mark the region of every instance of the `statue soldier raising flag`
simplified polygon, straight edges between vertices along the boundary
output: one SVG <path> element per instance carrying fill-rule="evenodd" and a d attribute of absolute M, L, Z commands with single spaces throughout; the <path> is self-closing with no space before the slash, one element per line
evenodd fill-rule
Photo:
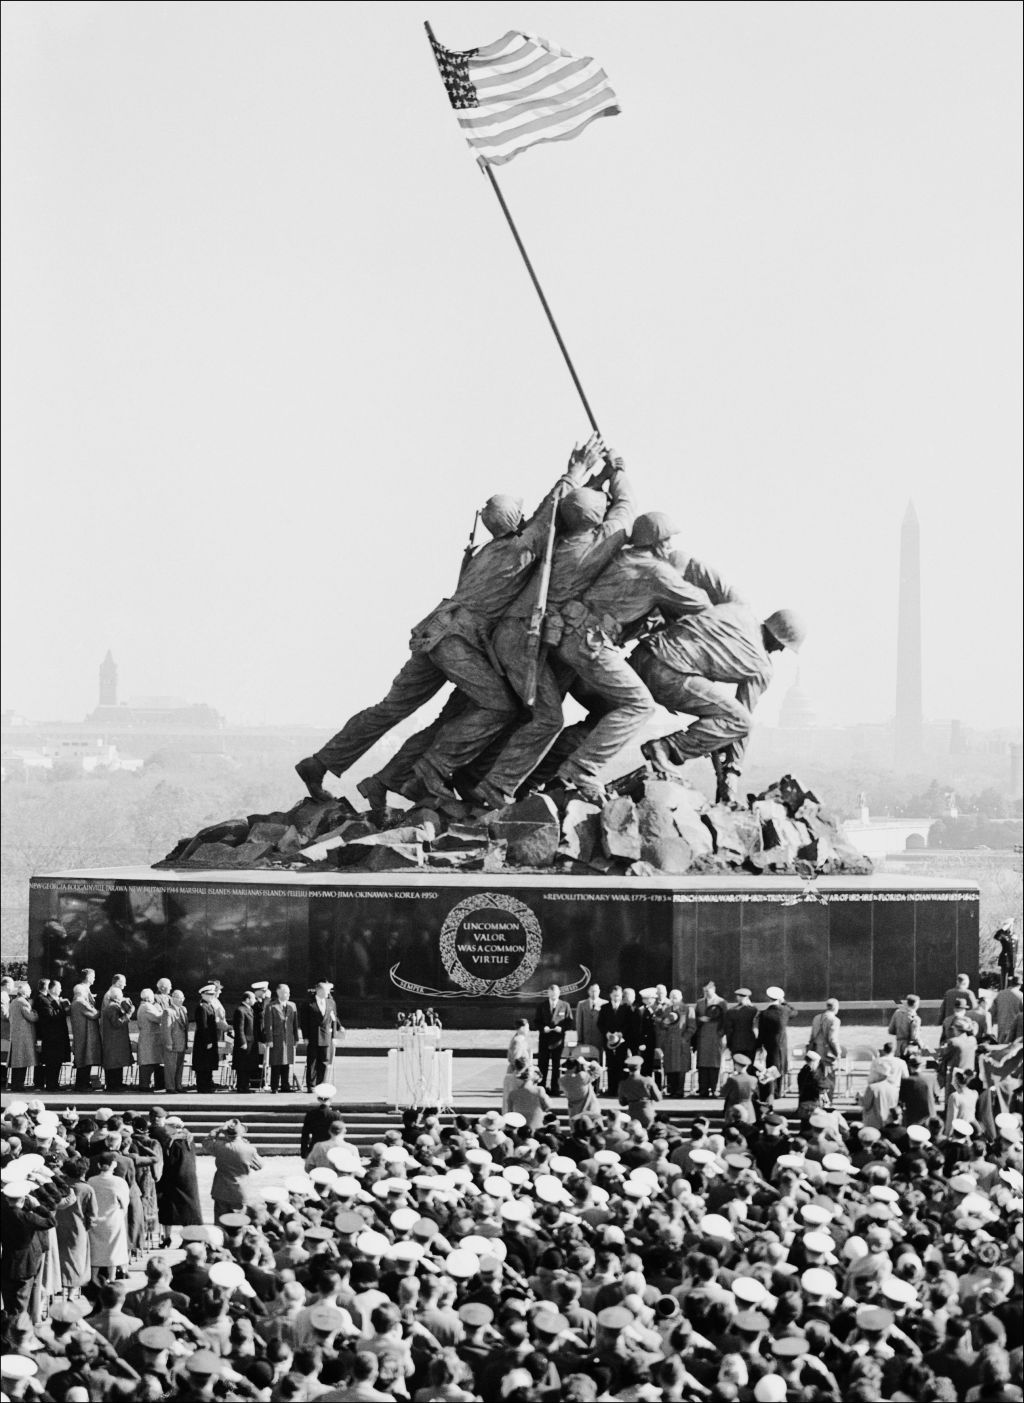
<path fill-rule="evenodd" d="M 427 792 L 446 793 L 454 769 L 469 762 L 493 736 L 514 720 L 518 700 L 488 658 L 488 635 L 539 563 L 541 582 L 528 636 L 529 655 L 523 701 L 533 706 L 559 500 L 596 466 L 591 456 L 595 446 L 603 452 L 598 427 L 554 318 L 491 168 L 540 143 L 566 140 L 578 135 L 598 117 L 617 114 L 619 106 L 605 74 L 591 58 L 577 58 L 543 40 L 512 30 L 487 47 L 455 52 L 440 45 L 427 24 L 427 32 L 448 95 L 469 144 L 496 193 L 595 433 L 586 450 L 571 459 L 568 472 L 525 527 L 521 514 L 491 512 L 493 497 L 479 517 L 495 536 L 483 550 L 465 560 L 457 591 L 414 630 L 411 658 L 395 679 L 386 699 L 353 717 L 323 749 L 299 761 L 295 768 L 314 800 L 330 798 L 322 783 L 329 770 L 339 776 L 392 727 L 408 717 L 450 680 L 474 704 L 468 715 L 457 715 L 414 766 Z M 376 803 L 381 785 L 362 789 Z M 501 556 L 497 595 L 491 579 Z"/>

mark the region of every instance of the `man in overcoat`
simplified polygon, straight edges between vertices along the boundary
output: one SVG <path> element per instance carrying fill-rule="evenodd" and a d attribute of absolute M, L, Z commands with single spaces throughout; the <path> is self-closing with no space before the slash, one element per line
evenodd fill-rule
<path fill-rule="evenodd" d="M 98 1009 L 91 988 L 95 978 L 94 970 L 86 969 L 82 971 L 82 979 L 73 989 L 70 1016 L 73 1050 L 73 1059 L 76 1070 L 75 1088 L 78 1092 L 90 1090 L 93 1067 L 101 1064 L 102 1056 Z"/>
<path fill-rule="evenodd" d="M 264 1037 L 269 1047 L 271 1094 L 289 1090 L 290 1070 L 295 1060 L 295 1050 L 299 1033 L 297 1005 L 290 1000 L 290 987 L 286 984 L 279 984 L 273 999 L 266 1005 L 264 1019 Z"/>
<path fill-rule="evenodd" d="M 163 1069 L 163 1018 L 164 1006 L 158 1002 L 154 989 L 146 988 L 140 992 L 140 1002 L 136 1014 L 138 1030 L 139 1091 L 149 1091 L 154 1080 L 155 1074 Z"/>
<path fill-rule="evenodd" d="M 608 1095 L 617 1096 L 618 1086 L 624 1075 L 626 1058 L 629 1054 L 627 1037 L 632 1019 L 631 1011 L 623 1000 L 622 987 L 617 985 L 611 988 L 608 1003 L 601 1008 L 598 1015 L 598 1026 L 602 1036 L 606 1057 Z"/>
<path fill-rule="evenodd" d="M 552 1095 L 559 1095 L 559 1073 L 566 1032 L 572 1026 L 573 1014 L 569 1004 L 560 997 L 560 988 L 556 983 L 548 987 L 546 1000 L 538 1006 L 533 1025 L 538 1031 L 538 1069 L 540 1085 L 544 1086 L 550 1068 L 550 1091 Z"/>
<path fill-rule="evenodd" d="M 303 1006 L 300 1019 L 301 1032 L 307 1043 L 306 1060 L 306 1090 L 310 1091 L 328 1080 L 328 1074 L 334 1059 L 335 1034 L 341 1027 L 335 1002 L 331 994 L 333 986 L 330 982 L 321 981 L 316 984 L 311 997 Z"/>
<path fill-rule="evenodd" d="M 236 1008 L 233 1015 L 233 1036 L 232 1065 L 235 1072 L 237 1092 L 248 1095 L 252 1090 L 251 1083 L 254 1078 L 260 1078 L 261 1056 L 255 1020 L 256 994 L 250 989 L 243 994 L 242 1001 Z"/>
<path fill-rule="evenodd" d="M 108 1092 L 119 1092 L 123 1090 L 125 1068 L 133 1065 L 134 1061 L 130 1038 L 130 1021 L 134 1013 L 134 1006 L 129 998 L 107 992 L 100 1013 L 100 1024 L 105 1087 Z"/>
<path fill-rule="evenodd" d="M 196 1088 L 200 1093 L 211 1094 L 215 1091 L 214 1077 L 219 1065 L 220 1053 L 219 1045 L 222 1022 L 216 996 L 216 988 L 211 982 L 200 989 L 200 1001 L 195 1010 L 195 1028 L 193 1040 L 192 1063 L 196 1079 Z"/>
<path fill-rule="evenodd" d="M 10 1084 L 13 1092 L 25 1089 L 27 1072 L 37 1067 L 38 1060 L 36 1047 L 39 1015 L 32 1002 L 31 986 L 22 980 L 16 987 L 9 1009 L 11 1030 L 10 1063 Z"/>
<path fill-rule="evenodd" d="M 592 1048 L 598 1062 L 602 1061 L 604 1041 L 598 1022 L 600 1011 L 605 1005 L 606 1001 L 602 999 L 600 985 L 595 982 L 588 987 L 586 998 L 578 1003 L 575 1010 L 575 1023 L 578 1048 Z"/>
<path fill-rule="evenodd" d="M 167 1094 L 179 1094 L 184 1090 L 182 1079 L 184 1060 L 188 1045 L 189 1019 L 182 990 L 173 990 L 170 996 L 170 1002 L 163 1014 L 163 1034 L 165 1090 Z"/>
<path fill-rule="evenodd" d="M 67 1017 L 70 1007 L 69 1002 L 62 997 L 61 984 L 57 981 L 43 981 L 46 987 L 40 989 L 35 1001 L 35 1007 L 38 1014 L 37 1028 L 40 1044 L 40 1061 L 35 1074 L 36 1084 L 49 1091 L 58 1091 L 62 1064 L 70 1059 L 71 1049 Z"/>

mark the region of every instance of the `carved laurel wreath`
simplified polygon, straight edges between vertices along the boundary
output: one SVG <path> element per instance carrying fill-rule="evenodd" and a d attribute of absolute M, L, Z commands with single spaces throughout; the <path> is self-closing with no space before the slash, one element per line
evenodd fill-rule
<path fill-rule="evenodd" d="M 441 928 L 439 946 L 442 961 L 449 976 L 454 982 L 473 993 L 499 995 L 512 993 L 531 977 L 539 962 L 542 949 L 542 935 L 540 925 L 534 913 L 523 903 L 509 896 L 495 893 L 482 893 L 462 900 L 450 911 Z M 522 924 L 526 939 L 526 948 L 522 959 L 516 969 L 502 979 L 492 982 L 473 975 L 461 963 L 456 948 L 456 939 L 462 921 L 470 915 L 483 910 L 495 910 L 512 915 Z"/>

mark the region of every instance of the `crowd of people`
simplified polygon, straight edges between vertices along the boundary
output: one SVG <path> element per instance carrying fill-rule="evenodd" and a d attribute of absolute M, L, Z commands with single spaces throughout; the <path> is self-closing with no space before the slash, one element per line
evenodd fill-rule
<path fill-rule="evenodd" d="M 126 977 L 118 973 L 97 1003 L 94 970 L 84 969 L 68 1000 L 58 980 L 41 979 L 34 995 L 30 983 L 5 977 L 0 983 L 0 1017 L 4 1052 L 3 1077 L 13 1091 L 33 1090 L 56 1091 L 66 1064 L 73 1063 L 75 1090 L 90 1091 L 97 1071 L 102 1073 L 104 1091 L 114 1094 L 124 1091 L 126 1069 L 138 1065 L 138 1090 L 174 1094 L 189 1090 L 210 1094 L 221 1088 L 216 1076 L 226 1060 L 235 1091 L 246 1095 L 268 1082 L 271 1093 L 291 1090 L 299 1043 L 304 1040 L 306 1089 L 323 1082 L 334 1059 L 337 1040 L 344 1035 L 329 981 L 318 982 L 303 1003 L 296 1004 L 286 983 L 271 991 L 268 981 L 255 981 L 242 996 L 229 1021 L 218 979 L 203 985 L 191 1011 L 184 993 L 165 978 L 139 993 L 137 1006 L 126 993 Z M 189 1056 L 195 1086 L 185 1087 L 186 1060 Z M 137 1028 L 133 1045 L 131 1024 Z"/>
<path fill-rule="evenodd" d="M 715 1124 L 698 1114 L 687 1127 L 625 1107 L 543 1113 L 535 1124 L 517 1110 L 443 1122 L 437 1113 L 409 1111 L 403 1125 L 363 1152 L 349 1142 L 333 1086 L 323 1085 L 305 1119 L 297 1171 L 278 1185 L 258 1186 L 259 1157 L 234 1119 L 200 1146 L 215 1157 L 212 1211 L 205 1222 L 195 1184 L 195 1144 L 184 1126 L 157 1103 L 146 1116 L 48 1111 L 39 1099 L 7 1107 L 2 1123 L 2 1390 L 7 1397 L 71 1403 L 94 1399 L 435 1400 L 671 1399 L 733 1403 L 1021 1399 L 1022 1150 L 1019 1100 L 989 1127 L 963 1117 L 891 1112 L 884 1125 L 852 1124 L 826 1104 Z"/>

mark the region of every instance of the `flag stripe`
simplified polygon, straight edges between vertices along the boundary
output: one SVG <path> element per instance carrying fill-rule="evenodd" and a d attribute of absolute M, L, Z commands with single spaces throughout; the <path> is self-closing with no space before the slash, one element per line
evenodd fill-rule
<path fill-rule="evenodd" d="M 511 149 L 524 150 L 531 141 L 538 140 L 547 135 L 569 131 L 581 126 L 599 111 L 604 111 L 615 104 L 606 101 L 570 117 L 552 117 L 544 125 L 529 132 L 511 131 L 496 139 L 474 138 L 469 143 L 476 152 L 486 158 L 501 156 Z"/>
<path fill-rule="evenodd" d="M 503 163 L 535 143 L 570 139 L 585 129 L 597 116 L 614 115 L 620 108 L 604 72 L 592 57 L 579 58 L 535 36 L 511 30 L 494 43 L 481 49 L 450 51 L 431 38 L 442 79 L 469 145 L 481 161 Z"/>
<path fill-rule="evenodd" d="M 489 55 L 489 50 L 479 50 L 476 55 L 468 60 L 468 65 L 472 75 L 482 71 L 497 70 L 506 66 L 514 66 L 520 61 L 538 52 L 538 44 L 524 36 L 517 35 L 515 39 L 523 41 L 516 46 L 503 53 Z"/>
<path fill-rule="evenodd" d="M 596 106 L 606 106 L 615 103 L 614 94 L 606 88 L 570 107 L 559 104 L 553 105 L 548 113 L 506 130 L 481 136 L 468 137 L 470 145 L 476 147 L 500 147 L 509 142 L 552 127 L 570 123 L 590 112 Z"/>
<path fill-rule="evenodd" d="M 475 55 L 481 57 L 498 54 L 503 49 L 513 43 L 529 39 L 523 33 L 516 31 L 509 31 L 498 40 L 487 46 L 471 51 Z"/>
<path fill-rule="evenodd" d="M 493 165 L 505 164 L 515 156 L 535 145 L 574 138 L 594 121 L 601 117 L 615 115 L 622 109 L 615 105 L 592 114 L 573 128 L 564 132 L 548 134 L 533 138 L 511 151 L 486 157 L 481 154 L 480 158 Z"/>
<path fill-rule="evenodd" d="M 500 73 L 487 77 L 473 77 L 472 82 L 478 93 L 500 87 L 518 86 L 525 78 L 557 66 L 560 60 L 548 53 L 543 53 L 535 59 L 510 73 Z M 578 67 L 584 67 L 591 60 L 584 59 L 574 61 Z M 547 81 L 541 77 L 540 82 Z M 528 91 L 523 87 L 524 94 Z"/>
<path fill-rule="evenodd" d="M 607 87 L 607 80 L 603 72 L 599 71 L 573 87 L 567 87 L 562 95 L 554 93 L 549 97 L 542 97 L 519 102 L 509 101 L 493 106 L 486 105 L 473 109 L 465 109 L 470 115 L 459 114 L 459 124 L 466 128 L 476 129 L 507 121 L 510 117 L 527 112 L 537 113 L 558 103 L 563 95 L 567 101 L 574 101 L 601 86 Z"/>
<path fill-rule="evenodd" d="M 589 74 L 604 74 L 590 59 L 582 65 L 570 67 L 563 65 L 557 69 L 553 68 L 542 76 L 527 84 L 511 83 L 505 84 L 499 89 L 488 90 L 486 94 L 478 97 L 479 106 L 486 107 L 515 100 L 528 101 L 531 97 L 542 96 L 548 92 L 567 91 L 575 83 Z"/>

